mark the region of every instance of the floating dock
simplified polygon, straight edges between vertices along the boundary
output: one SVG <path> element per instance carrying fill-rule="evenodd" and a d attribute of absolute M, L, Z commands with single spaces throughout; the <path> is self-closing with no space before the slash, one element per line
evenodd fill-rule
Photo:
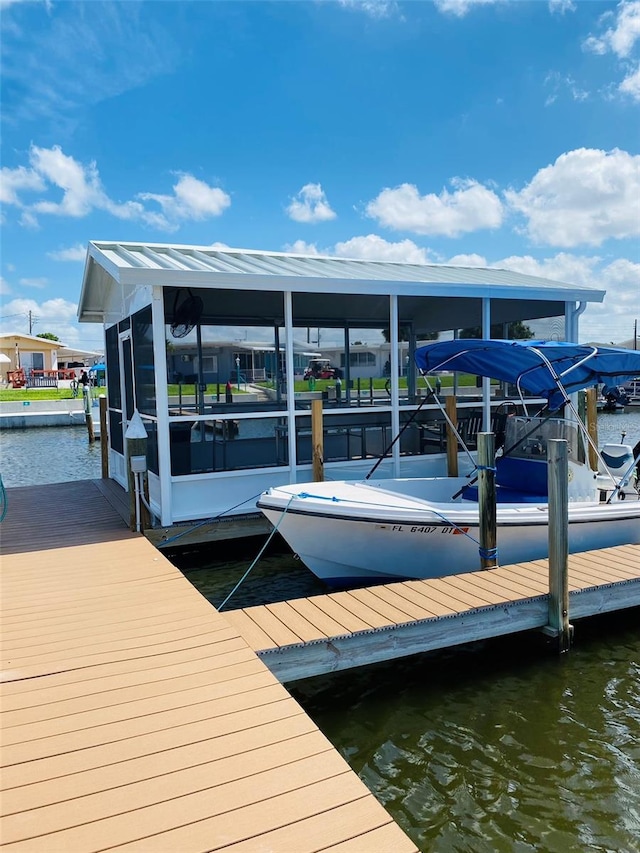
<path fill-rule="evenodd" d="M 0 839 L 3 851 L 96 851 L 108 848 L 132 851 L 272 851 L 409 852 L 417 849 L 287 691 L 281 681 L 543 626 L 547 620 L 545 561 L 428 581 L 415 581 L 219 613 L 145 537 L 130 532 L 92 480 L 83 482 L 8 490 L 9 511 L 2 525 L 2 743 L 0 785 Z M 640 546 L 633 545 L 570 557 L 571 619 L 640 605 Z"/>
<path fill-rule="evenodd" d="M 437 579 L 401 582 L 224 612 L 226 616 L 281 682 L 289 681 L 528 630 L 543 629 L 549 622 L 549 572 L 547 559 Z M 569 618 L 573 620 L 640 605 L 640 545 L 627 545 L 569 556 Z"/>

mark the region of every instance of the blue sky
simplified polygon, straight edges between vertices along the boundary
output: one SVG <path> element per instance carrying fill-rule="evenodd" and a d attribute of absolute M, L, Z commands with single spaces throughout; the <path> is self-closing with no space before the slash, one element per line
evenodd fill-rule
<path fill-rule="evenodd" d="M 580 0 L 438 0 L 431 2 L 308 0 L 285 2 L 73 2 L 0 0 L 2 99 L 2 238 L 0 331 L 29 332 L 28 311 L 36 320 L 32 333 L 52 331 L 69 345 L 100 349 L 102 327 L 75 322 L 88 240 L 167 242 L 337 254 L 342 256 L 503 267 L 608 290 L 604 306 L 590 307 L 581 319 L 581 339 L 619 342 L 632 337 L 634 320 L 640 319 L 640 0 L 615 3 Z"/>

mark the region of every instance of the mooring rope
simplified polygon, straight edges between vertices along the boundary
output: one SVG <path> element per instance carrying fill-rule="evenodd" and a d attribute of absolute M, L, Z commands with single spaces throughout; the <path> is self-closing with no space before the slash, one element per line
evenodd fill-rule
<path fill-rule="evenodd" d="M 231 507 L 224 510 L 217 515 L 206 519 L 193 525 L 187 529 L 180 532 L 162 542 L 163 547 L 207 524 L 215 522 L 228 513 L 251 501 L 255 501 L 263 493 L 261 492 L 247 499 L 246 499 Z"/>
<path fill-rule="evenodd" d="M 258 554 L 244 574 L 235 586 L 223 601 L 216 609 L 221 612 L 222 609 L 249 575 L 259 560 L 277 531 L 291 503 L 297 495 L 292 495 L 284 508 L 278 521 L 260 550 Z"/>
<path fill-rule="evenodd" d="M 4 485 L 1 474 L 0 475 L 0 524 L 4 519 L 8 509 L 8 499 L 5 486 Z"/>

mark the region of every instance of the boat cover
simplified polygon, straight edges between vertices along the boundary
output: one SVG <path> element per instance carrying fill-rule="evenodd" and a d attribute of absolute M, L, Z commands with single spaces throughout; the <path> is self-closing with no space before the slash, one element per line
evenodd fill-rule
<path fill-rule="evenodd" d="M 426 345 L 417 349 L 415 355 L 416 364 L 425 374 L 444 370 L 464 372 L 517 384 L 523 389 L 547 399 L 552 410 L 558 408 L 564 401 L 567 394 L 601 383 L 616 385 L 640 375 L 640 351 L 554 341 L 459 339 Z"/>

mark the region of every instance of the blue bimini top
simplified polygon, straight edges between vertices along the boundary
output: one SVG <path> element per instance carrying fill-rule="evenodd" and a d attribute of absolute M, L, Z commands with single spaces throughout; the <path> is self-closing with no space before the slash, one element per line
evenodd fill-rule
<path fill-rule="evenodd" d="M 640 376 L 640 351 L 552 341 L 464 339 L 459 339 L 426 345 L 417 349 L 415 355 L 416 364 L 425 374 L 444 370 L 464 372 L 517 384 L 520 388 L 547 399 L 551 410 L 558 408 L 570 393 L 601 383 L 615 385 Z"/>

